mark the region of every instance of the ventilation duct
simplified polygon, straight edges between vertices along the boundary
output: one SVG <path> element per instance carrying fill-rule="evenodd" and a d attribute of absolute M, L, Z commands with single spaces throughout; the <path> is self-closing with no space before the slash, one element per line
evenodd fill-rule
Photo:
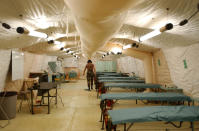
<path fill-rule="evenodd" d="M 124 20 L 127 13 L 127 10 L 135 5 L 139 1 L 133 0 L 116 1 L 114 0 L 83 0 L 85 1 L 79 0 L 65 0 L 66 3 L 71 10 L 74 16 L 75 23 L 78 31 L 80 33 L 82 46 L 82 51 L 87 57 L 91 57 L 93 53 L 97 51 L 100 47 L 103 47 L 105 43 L 109 40 L 112 35 L 118 31 L 122 25 Z"/>

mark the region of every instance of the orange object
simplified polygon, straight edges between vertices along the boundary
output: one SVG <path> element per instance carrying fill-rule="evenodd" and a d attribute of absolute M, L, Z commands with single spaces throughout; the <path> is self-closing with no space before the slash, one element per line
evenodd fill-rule
<path fill-rule="evenodd" d="M 106 105 L 109 107 L 112 107 L 114 103 L 114 101 L 112 100 L 106 100 L 106 104 L 107 103 Z"/>

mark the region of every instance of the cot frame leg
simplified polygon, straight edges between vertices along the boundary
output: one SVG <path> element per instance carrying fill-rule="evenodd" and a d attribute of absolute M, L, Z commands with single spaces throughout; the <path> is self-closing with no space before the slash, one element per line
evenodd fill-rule
<path fill-rule="evenodd" d="M 175 127 L 177 128 L 181 128 L 182 126 L 183 121 L 180 121 L 179 125 L 177 125 L 170 121 L 169 121 L 164 124 L 170 124 Z"/>
<path fill-rule="evenodd" d="M 100 121 L 98 122 L 102 122 L 103 112 L 103 111 L 105 107 L 104 108 L 105 102 L 107 100 L 104 100 L 100 102 L 101 114 Z"/>
<path fill-rule="evenodd" d="M 105 119 L 104 115 L 105 117 L 106 109 L 106 101 L 105 99 L 104 108 L 102 111 L 103 115 L 102 113 L 102 126 L 101 130 L 104 130 Z"/>
<path fill-rule="evenodd" d="M 124 131 L 127 131 L 126 127 L 126 123 L 124 123 Z"/>
<path fill-rule="evenodd" d="M 127 131 L 132 127 L 134 123 L 132 123 L 128 126 Z"/>
<path fill-rule="evenodd" d="M 109 118 L 107 126 L 106 131 L 112 131 L 113 126 L 111 120 Z M 117 125 L 114 126 L 114 131 L 116 131 L 117 127 Z"/>
<path fill-rule="evenodd" d="M 190 127 L 192 131 L 194 131 L 194 122 L 190 122 Z"/>

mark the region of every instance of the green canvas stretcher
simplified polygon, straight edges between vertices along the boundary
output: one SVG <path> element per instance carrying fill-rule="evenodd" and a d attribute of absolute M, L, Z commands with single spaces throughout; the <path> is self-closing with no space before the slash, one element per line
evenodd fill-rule
<path fill-rule="evenodd" d="M 122 124 L 124 124 L 124 131 L 126 131 L 131 127 L 133 123 L 140 122 L 148 122 L 161 121 L 165 121 L 169 123 L 178 128 L 179 128 L 182 126 L 182 122 L 184 122 L 186 121 L 191 123 L 191 127 L 192 131 L 194 130 L 193 123 L 195 121 L 199 121 L 199 106 L 149 106 L 151 107 L 132 108 L 127 109 L 111 110 L 108 111 L 108 115 L 110 116 L 110 121 L 109 121 L 107 130 L 109 131 L 111 130 L 113 125 Z M 175 121 L 175 122 L 179 121 L 180 123 L 180 125 L 178 126 L 173 123 L 171 123 Z M 127 129 L 126 125 L 127 123 L 131 123 L 129 127 Z"/>
<path fill-rule="evenodd" d="M 113 80 L 109 79 L 99 79 L 98 82 L 103 83 L 107 82 L 112 83 L 145 83 L 145 80 L 140 80 L 126 79 L 111 79 Z"/>
<path fill-rule="evenodd" d="M 144 89 L 149 88 L 161 88 L 161 85 L 157 84 L 153 84 L 147 83 L 148 84 L 142 83 L 105 83 L 104 86 L 106 88 L 112 87 L 113 88 L 146 88 Z"/>

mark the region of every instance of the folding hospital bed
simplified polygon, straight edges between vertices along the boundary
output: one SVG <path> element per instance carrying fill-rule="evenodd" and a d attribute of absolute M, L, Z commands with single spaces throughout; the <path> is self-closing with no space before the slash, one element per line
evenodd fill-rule
<path fill-rule="evenodd" d="M 123 88 L 132 89 L 136 89 L 137 92 L 137 89 L 145 89 L 149 88 L 154 89 L 160 89 L 161 87 L 161 85 L 157 84 L 145 83 L 147 84 L 143 83 L 104 83 L 102 86 L 100 91 L 102 92 L 100 93 L 104 93 L 108 90 L 106 89 L 115 88 Z M 97 99 L 99 95 L 99 90 L 97 93 Z"/>
<path fill-rule="evenodd" d="M 98 73 L 97 76 L 116 76 L 120 75 L 121 77 L 122 73 L 100 73 L 102 74 Z"/>
<path fill-rule="evenodd" d="M 96 76 L 99 77 L 105 77 L 103 76 L 110 77 L 128 77 L 128 75 L 124 73 L 97 73 Z"/>
<path fill-rule="evenodd" d="M 152 101 L 169 102 L 176 102 L 181 103 L 179 102 L 185 103 L 183 102 L 187 101 L 189 106 L 191 101 L 192 103 L 192 98 L 181 93 L 174 93 L 170 92 L 164 93 L 158 93 L 150 92 L 148 93 L 113 93 L 103 94 L 100 96 L 101 100 L 100 104 L 101 112 L 101 116 L 100 121 L 102 121 L 102 130 L 104 127 L 104 116 L 105 116 L 107 111 L 107 107 L 111 109 L 112 109 L 112 107 L 115 102 L 112 101 L 117 100 L 136 100 L 136 104 L 137 104 L 137 100 L 147 100 Z"/>
<path fill-rule="evenodd" d="M 124 77 L 121 73 L 110 73 L 100 74 L 102 73 L 98 74 L 100 73 L 96 74 L 95 81 L 96 89 L 97 89 L 99 84 L 98 80 L 101 79 L 119 79 L 125 77 L 125 78 L 129 77 L 125 75 Z"/>
<path fill-rule="evenodd" d="M 111 131 L 113 129 L 116 131 L 117 125 L 119 124 L 123 124 L 124 126 L 124 131 L 128 131 L 133 125 L 134 123 L 139 122 L 148 122 L 161 121 L 165 121 L 166 123 L 164 124 L 171 124 L 175 127 L 178 128 L 182 127 L 182 123 L 185 122 L 190 122 L 190 127 L 192 131 L 194 131 L 194 126 L 193 122 L 195 121 L 199 121 L 199 106 L 148 106 L 150 107 L 133 108 L 125 109 L 113 110 L 109 110 L 108 112 L 109 118 L 107 126 L 107 131 Z M 177 125 L 172 122 L 181 122 L 179 123 L 181 124 Z M 127 127 L 127 123 L 131 124 Z"/>
<path fill-rule="evenodd" d="M 101 77 L 97 77 L 95 82 L 96 90 L 98 90 L 100 86 L 101 86 L 103 82 L 118 82 L 116 83 L 120 82 L 125 83 L 123 82 L 128 82 L 128 80 L 135 80 L 138 78 L 136 77 L 132 77 L 118 76 L 119 77 L 111 76 L 107 77 L 109 76 L 99 76 Z M 139 80 L 136 82 L 144 82 L 144 80 Z"/>
<path fill-rule="evenodd" d="M 134 77 L 127 77 L 117 76 L 119 77 L 111 76 L 107 77 L 109 76 L 101 76 L 96 78 L 96 82 L 97 86 L 96 84 L 97 88 L 98 86 L 101 82 L 103 80 L 115 80 L 113 81 L 121 80 L 119 81 L 124 80 L 136 80 L 136 78 Z"/>
<path fill-rule="evenodd" d="M 135 88 L 133 89 L 144 88 L 149 88 L 151 87 L 150 85 L 152 84 L 137 86 L 140 84 L 144 84 L 145 81 L 143 80 L 132 80 L 132 81 L 127 83 L 127 80 L 123 79 L 124 80 L 120 80 L 116 79 L 118 80 L 99 80 L 101 81 L 101 85 L 98 81 L 98 84 L 96 84 L 97 94 L 97 99 L 99 96 L 99 94 L 105 93 L 107 89 L 112 88 L 127 88 L 131 89 Z M 155 84 L 152 85 L 154 85 L 153 87 L 156 88 L 157 88 Z M 120 83 L 117 82 L 119 81 Z M 161 85 L 157 85 L 159 86 Z M 161 87 L 157 87 L 159 88 Z M 102 83 L 103 82 L 105 83 Z M 136 88 L 137 87 L 139 88 Z"/>
<path fill-rule="evenodd" d="M 96 72 L 97 75 L 106 74 L 114 74 L 118 72 Z"/>
<path fill-rule="evenodd" d="M 145 80 L 141 80 L 127 79 L 99 79 L 98 82 L 100 83 L 104 83 L 106 82 L 109 83 L 107 82 L 112 83 L 145 83 Z"/>
<path fill-rule="evenodd" d="M 101 93 L 101 88 L 99 87 L 102 87 L 103 89 L 104 83 L 145 83 L 145 80 L 138 80 L 132 79 L 128 79 L 128 76 L 127 79 L 100 79 L 98 80 L 98 84 L 96 84 L 96 89 L 99 89 L 97 93 L 97 97 L 99 94 L 100 91 Z"/>
<path fill-rule="evenodd" d="M 130 88 L 128 89 L 137 88 L 145 88 L 143 89 L 150 88 L 155 88 L 156 89 L 161 87 L 161 85 L 160 84 L 156 84 L 146 83 L 147 84 L 143 83 L 105 83 L 104 86 L 104 88 Z"/>
<path fill-rule="evenodd" d="M 119 80 L 117 79 L 124 80 L 122 79 L 129 80 L 134 80 L 138 78 L 139 77 L 134 77 L 120 76 L 117 77 L 113 76 L 108 76 L 110 77 L 106 76 L 100 76 L 99 75 L 98 80 L 105 80 L 103 79 L 108 80 Z"/>

